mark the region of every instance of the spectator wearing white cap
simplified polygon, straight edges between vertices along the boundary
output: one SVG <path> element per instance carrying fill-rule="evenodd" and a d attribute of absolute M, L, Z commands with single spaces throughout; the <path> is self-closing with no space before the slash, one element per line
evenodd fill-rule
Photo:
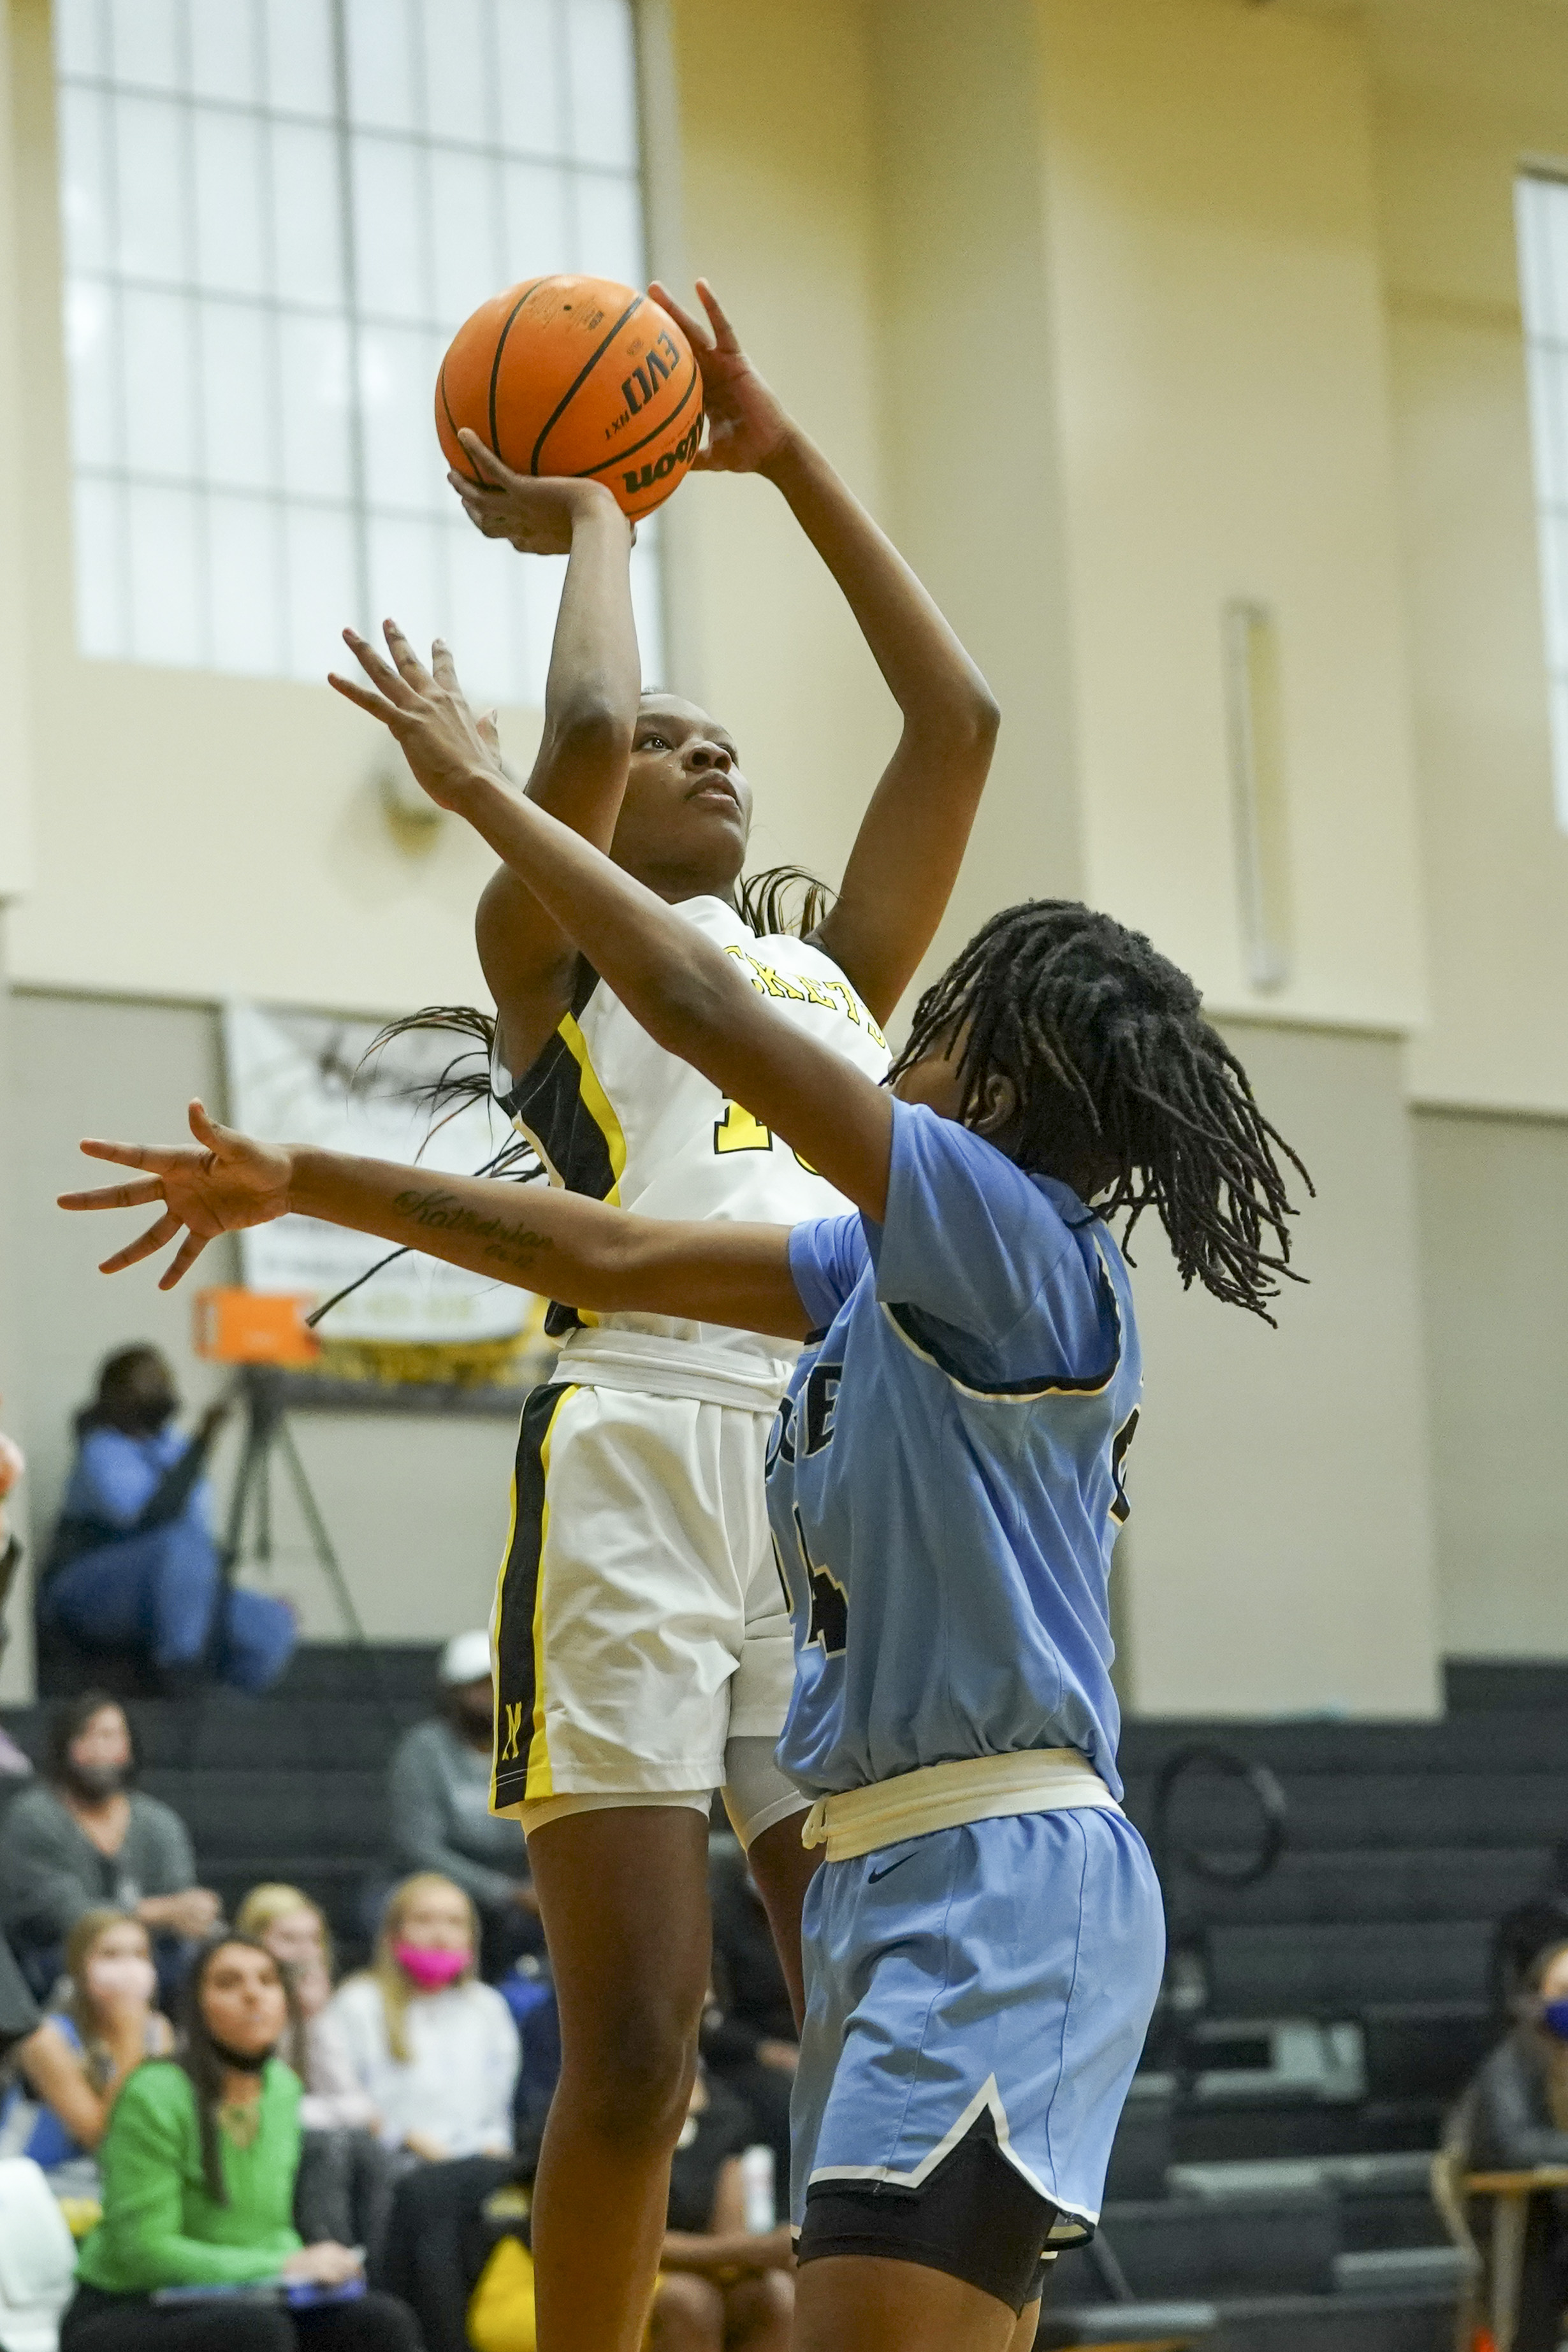
<path fill-rule="evenodd" d="M 440 1873 L 468 1893 L 477 1907 L 481 1924 L 481 1974 L 492 1982 L 522 1953 L 542 1951 L 544 1944 L 520 1825 L 489 1812 L 493 1706 L 489 1640 L 483 1629 L 456 1634 L 446 1645 L 439 1661 L 440 1711 L 405 1734 L 395 1754 L 390 1773 L 390 1810 L 395 1858 L 399 1873 Z"/>

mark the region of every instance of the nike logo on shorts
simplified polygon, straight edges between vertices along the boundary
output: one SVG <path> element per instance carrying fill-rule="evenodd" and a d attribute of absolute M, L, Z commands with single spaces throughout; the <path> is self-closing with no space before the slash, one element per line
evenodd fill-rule
<path fill-rule="evenodd" d="M 914 1856 L 911 1851 L 879 1870 L 868 1872 L 868 1884 L 878 1883 Z"/>

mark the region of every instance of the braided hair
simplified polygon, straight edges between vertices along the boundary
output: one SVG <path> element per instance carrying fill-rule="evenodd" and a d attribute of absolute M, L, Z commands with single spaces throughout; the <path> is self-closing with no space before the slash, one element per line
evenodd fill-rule
<path fill-rule="evenodd" d="M 993 916 L 917 1004 L 910 1039 L 893 1065 L 893 1076 L 961 1036 L 959 1118 L 978 1128 L 998 1095 L 1011 1097 L 1008 1155 L 1027 1171 L 1061 1176 L 1098 1161 L 1112 1172 L 1096 1211 L 1107 1220 L 1128 1211 L 1124 1239 L 1152 1205 L 1164 1228 L 1184 1287 L 1197 1278 L 1215 1297 L 1245 1307 L 1272 1323 L 1265 1302 L 1279 1296 L 1281 1278 L 1302 1280 L 1289 1266 L 1289 1202 L 1281 1155 L 1313 1191 L 1306 1166 L 1258 1108 L 1243 1066 L 1202 1013 L 1199 990 L 1143 936 L 1075 901 L 1030 900 Z"/>

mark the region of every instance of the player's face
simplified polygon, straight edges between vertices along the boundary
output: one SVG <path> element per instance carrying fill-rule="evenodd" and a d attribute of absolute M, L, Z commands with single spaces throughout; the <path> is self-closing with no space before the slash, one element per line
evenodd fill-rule
<path fill-rule="evenodd" d="M 643 699 L 634 737 L 626 789 L 611 848 L 616 863 L 671 902 L 709 892 L 727 897 L 742 867 L 751 820 L 752 797 L 729 732 L 697 707 L 670 695 Z"/>

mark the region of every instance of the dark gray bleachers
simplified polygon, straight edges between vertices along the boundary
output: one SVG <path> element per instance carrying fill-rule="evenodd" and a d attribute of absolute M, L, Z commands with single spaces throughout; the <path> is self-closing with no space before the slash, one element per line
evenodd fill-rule
<path fill-rule="evenodd" d="M 386 1850 L 385 1774 L 393 1747 L 403 1730 L 427 1712 L 434 1690 L 436 1650 L 426 1645 L 315 1644 L 300 1649 L 279 1685 L 259 1699 L 213 1689 L 188 1705 L 132 1700 L 127 1705 L 142 1759 L 142 1787 L 177 1810 L 191 1831 L 202 1879 L 220 1895 L 231 1915 L 247 1888 L 265 1878 L 300 1885 L 324 1908 L 348 1957 L 363 1952 L 362 1891 L 383 1868 Z M 5 1726 L 27 1753 L 39 1756 L 48 1705 L 5 1712 Z"/>

